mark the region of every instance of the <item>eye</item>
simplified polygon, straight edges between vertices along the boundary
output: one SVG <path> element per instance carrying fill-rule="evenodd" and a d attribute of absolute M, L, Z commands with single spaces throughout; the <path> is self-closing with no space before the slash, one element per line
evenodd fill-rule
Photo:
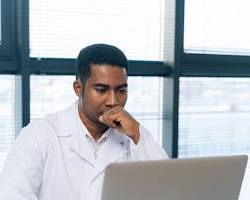
<path fill-rule="evenodd" d="M 105 88 L 95 88 L 95 91 L 98 93 L 102 94 L 106 92 L 108 90 Z"/>
<path fill-rule="evenodd" d="M 127 92 L 127 88 L 122 88 L 118 90 L 120 91 L 118 92 L 122 93 L 126 93 Z"/>

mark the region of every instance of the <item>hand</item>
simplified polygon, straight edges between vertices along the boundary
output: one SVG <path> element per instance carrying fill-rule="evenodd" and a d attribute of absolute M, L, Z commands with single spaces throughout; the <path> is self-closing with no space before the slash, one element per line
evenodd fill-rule
<path fill-rule="evenodd" d="M 112 128 L 116 129 L 121 132 L 124 133 L 133 140 L 136 145 L 139 141 L 140 136 L 139 129 L 139 124 L 123 107 L 119 106 L 116 106 L 103 113 L 104 114 L 99 117 L 100 122 L 101 122 Z"/>

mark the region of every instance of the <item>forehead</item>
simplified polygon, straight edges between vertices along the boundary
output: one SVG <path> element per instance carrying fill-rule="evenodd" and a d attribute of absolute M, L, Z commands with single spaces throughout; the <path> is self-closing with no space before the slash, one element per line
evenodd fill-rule
<path fill-rule="evenodd" d="M 115 85 L 127 83 L 127 73 L 125 68 L 120 68 L 122 67 L 108 65 L 104 64 L 100 65 L 94 64 L 95 65 L 91 65 L 91 71 L 90 75 L 89 80 L 90 81 L 94 83 L 101 83 L 109 85 Z"/>

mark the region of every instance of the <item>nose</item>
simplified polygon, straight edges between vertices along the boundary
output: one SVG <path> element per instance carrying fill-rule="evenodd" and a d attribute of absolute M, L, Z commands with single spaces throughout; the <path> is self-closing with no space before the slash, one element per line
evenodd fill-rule
<path fill-rule="evenodd" d="M 106 107 L 112 108 L 118 105 L 118 97 L 115 91 L 110 91 L 108 94 L 106 105 Z"/>

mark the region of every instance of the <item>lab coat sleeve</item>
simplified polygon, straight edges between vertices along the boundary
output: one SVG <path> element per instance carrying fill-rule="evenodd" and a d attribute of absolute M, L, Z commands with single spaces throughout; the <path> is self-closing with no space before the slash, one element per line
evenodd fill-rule
<path fill-rule="evenodd" d="M 151 135 L 146 128 L 141 125 L 140 125 L 139 129 L 140 133 L 140 137 L 139 141 L 137 145 L 131 140 L 130 142 L 130 146 L 131 152 L 130 150 L 132 160 L 136 161 L 153 160 L 157 160 L 168 159 L 168 156 L 164 149 L 159 146 L 155 141 Z"/>
<path fill-rule="evenodd" d="M 44 166 L 42 153 L 41 153 L 37 136 L 39 131 L 39 127 L 32 125 L 28 125 L 27 127 L 23 128 L 13 146 L 13 147 L 8 156 L 1 174 L 0 175 L 0 200 L 37 200 L 38 193 L 42 178 L 43 166 Z"/>

